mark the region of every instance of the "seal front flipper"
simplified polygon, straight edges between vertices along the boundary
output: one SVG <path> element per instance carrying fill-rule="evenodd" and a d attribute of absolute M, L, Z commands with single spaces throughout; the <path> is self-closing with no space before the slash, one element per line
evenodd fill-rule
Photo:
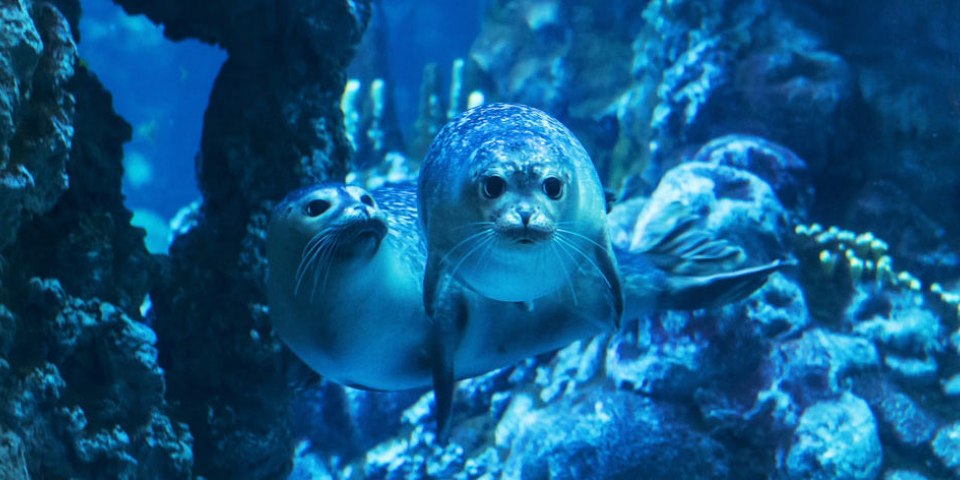
<path fill-rule="evenodd" d="M 428 254 L 424 273 L 422 299 L 426 315 L 432 321 L 434 321 L 436 306 L 436 294 L 440 281 L 441 267 L 435 256 Z"/>
<path fill-rule="evenodd" d="M 462 295 L 451 291 L 451 287 L 447 285 L 436 299 L 430 342 L 438 443 L 445 443 L 448 436 L 453 406 L 455 380 L 454 361 L 454 356 L 459 340 L 459 327 L 467 322 L 467 312 L 465 300 Z"/>
<path fill-rule="evenodd" d="M 596 263 L 605 282 L 609 285 L 614 309 L 614 327 L 619 330 L 624 309 L 624 300 L 620 277 L 618 270 L 616 258 L 610 248 L 602 249 L 598 246 L 595 246 L 594 253 Z"/>

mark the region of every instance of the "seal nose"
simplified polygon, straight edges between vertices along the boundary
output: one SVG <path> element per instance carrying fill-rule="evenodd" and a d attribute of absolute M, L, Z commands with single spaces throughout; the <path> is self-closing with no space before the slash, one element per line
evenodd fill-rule
<path fill-rule="evenodd" d="M 525 227 L 529 225 L 530 220 L 535 210 L 532 206 L 526 204 L 522 204 L 517 207 L 516 211 L 520 218 L 522 223 Z"/>
<path fill-rule="evenodd" d="M 360 215 L 366 218 L 372 218 L 373 214 L 371 207 L 364 205 L 354 205 L 349 208 L 349 213 Z"/>

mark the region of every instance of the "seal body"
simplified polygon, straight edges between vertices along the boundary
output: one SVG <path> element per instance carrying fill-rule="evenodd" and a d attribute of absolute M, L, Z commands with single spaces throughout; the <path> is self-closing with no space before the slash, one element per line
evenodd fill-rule
<path fill-rule="evenodd" d="M 427 245 L 427 259 L 423 285 L 423 305 L 433 324 L 434 385 L 440 426 L 444 425 L 452 398 L 453 380 L 456 376 L 455 354 L 462 339 L 458 332 L 478 320 L 470 317 L 471 295 L 492 301 L 564 305 L 570 313 L 566 318 L 580 317 L 580 321 L 612 329 L 618 325 L 623 309 L 622 293 L 606 221 L 606 199 L 597 173 L 586 151 L 567 128 L 545 113 L 522 105 L 494 104 L 470 109 L 444 126 L 435 138 L 421 166 L 418 187 L 418 210 Z M 583 330 L 574 322 L 546 326 L 552 331 L 564 329 Z"/>

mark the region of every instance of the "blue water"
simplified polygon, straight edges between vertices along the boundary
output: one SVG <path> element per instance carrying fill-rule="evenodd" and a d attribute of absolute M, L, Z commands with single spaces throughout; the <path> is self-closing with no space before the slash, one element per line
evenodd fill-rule
<path fill-rule="evenodd" d="M 194 159 L 199 148 L 205 108 L 215 77 L 226 56 L 225 52 L 194 40 L 172 42 L 163 36 L 162 27 L 155 25 L 143 16 L 128 16 L 118 5 L 100 0 L 83 0 L 82 5 L 80 55 L 113 95 L 115 110 L 133 126 L 133 139 L 124 146 L 125 175 L 123 189 L 131 209 L 147 209 L 166 219 L 171 218 L 178 209 L 199 197 L 194 177 Z"/>

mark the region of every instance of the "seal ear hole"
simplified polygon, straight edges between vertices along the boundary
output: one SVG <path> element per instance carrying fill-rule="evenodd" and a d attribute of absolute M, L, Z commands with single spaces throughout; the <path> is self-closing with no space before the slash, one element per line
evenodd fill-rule
<path fill-rule="evenodd" d="M 481 189 L 484 196 L 489 199 L 494 199 L 499 197 L 506 191 L 506 181 L 502 177 L 496 176 L 489 176 L 482 179 Z"/>
<path fill-rule="evenodd" d="M 330 202 L 325 200 L 319 199 L 309 201 L 305 207 L 304 211 L 307 215 L 312 217 L 316 217 L 322 214 L 330 208 L 331 204 Z"/>
<path fill-rule="evenodd" d="M 542 190 L 550 199 L 557 200 L 561 198 L 563 194 L 563 183 L 558 177 L 547 177 L 542 184 Z"/>
<path fill-rule="evenodd" d="M 360 197 L 361 204 L 362 203 L 367 206 L 374 207 L 375 203 L 373 199 L 370 195 L 365 194 Z"/>

